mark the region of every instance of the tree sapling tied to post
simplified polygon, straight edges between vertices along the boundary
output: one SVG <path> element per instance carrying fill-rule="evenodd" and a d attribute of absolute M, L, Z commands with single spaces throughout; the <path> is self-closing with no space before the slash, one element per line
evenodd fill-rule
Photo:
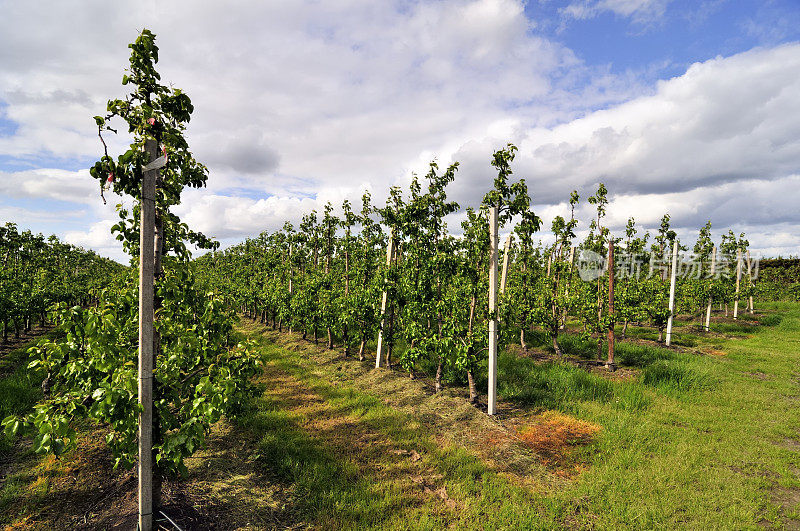
<path fill-rule="evenodd" d="M 114 159 L 103 141 L 104 154 L 89 171 L 102 187 L 133 198 L 132 210 L 118 204 L 119 220 L 111 229 L 131 257 L 134 270 L 142 241 L 155 250 L 142 259 L 154 273 L 153 326 L 153 409 L 152 448 L 156 479 L 165 473 L 186 471 L 184 460 L 201 446 L 212 425 L 224 414 L 235 414 L 261 361 L 249 343 L 237 342 L 233 327 L 235 316 L 218 295 L 200 289 L 189 266 L 188 243 L 209 250 L 218 245 L 199 232 L 191 231 L 170 208 L 180 203 L 183 188 L 205 186 L 209 170 L 193 158 L 183 134 L 194 107 L 183 91 L 163 85 L 155 68 L 159 56 L 154 34 L 144 29 L 131 47 L 130 65 L 121 83 L 133 88 L 126 98 L 108 101 L 108 115 L 95 117 L 99 135 L 112 131 L 112 120 L 123 119 L 132 138 L 129 149 Z M 35 452 L 60 455 L 76 446 L 76 424 L 80 418 L 95 419 L 107 427 L 106 442 L 118 466 L 131 467 L 137 461 L 139 404 L 137 386 L 139 293 L 134 274 L 126 281 L 103 290 L 96 305 L 90 307 L 61 305 L 55 311 L 63 336 L 42 342 L 30 349 L 31 365 L 52 381 L 48 393 L 29 415 L 4 418 L 3 425 L 7 435 L 32 434 Z M 154 202 L 154 234 L 140 235 L 139 215 L 146 200 Z M 152 197 L 143 197 L 142 185 L 147 166 L 160 166 Z"/>

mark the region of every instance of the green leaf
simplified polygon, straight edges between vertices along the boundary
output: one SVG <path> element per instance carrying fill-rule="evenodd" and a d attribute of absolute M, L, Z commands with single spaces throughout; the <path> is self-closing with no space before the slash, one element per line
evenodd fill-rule
<path fill-rule="evenodd" d="M 2 421 L 2 425 L 4 428 L 4 432 L 7 437 L 12 438 L 16 437 L 23 425 L 21 421 L 17 417 L 12 415 L 7 417 Z"/>

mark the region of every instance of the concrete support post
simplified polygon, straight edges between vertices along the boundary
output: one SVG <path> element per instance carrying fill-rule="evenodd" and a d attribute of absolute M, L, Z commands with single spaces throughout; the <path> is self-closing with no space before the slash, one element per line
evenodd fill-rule
<path fill-rule="evenodd" d="M 489 334 L 488 384 L 488 403 L 487 414 L 492 415 L 496 414 L 497 340 L 497 321 L 498 317 L 497 300 L 498 246 L 498 207 L 494 206 L 489 209 L 490 248 L 488 302 L 489 314 L 488 330 Z"/>
<path fill-rule="evenodd" d="M 677 268 L 678 246 L 679 248 L 677 237 L 673 243 L 672 262 L 670 276 L 669 314 L 666 331 L 666 337 L 665 342 L 666 346 L 670 346 L 672 333 L 673 321 L 675 310 L 675 300 L 676 282 Z"/>
<path fill-rule="evenodd" d="M 153 527 L 153 402 L 154 340 L 154 285 L 155 263 L 155 208 L 157 169 L 143 171 L 141 195 L 140 224 L 139 297 L 139 326 L 138 399 L 142 409 L 139 416 L 139 461 L 138 466 L 139 530 L 144 531 L 151 531 Z M 144 145 L 151 161 L 158 156 L 158 146 L 156 140 L 148 139 Z"/>

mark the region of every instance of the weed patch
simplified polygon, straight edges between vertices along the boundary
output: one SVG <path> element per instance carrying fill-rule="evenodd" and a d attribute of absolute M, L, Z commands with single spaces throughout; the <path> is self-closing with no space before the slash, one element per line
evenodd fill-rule
<path fill-rule="evenodd" d="M 559 345 L 565 354 L 580 357 L 586 359 L 595 359 L 597 355 L 597 344 L 596 340 L 573 334 L 564 334 L 559 337 Z"/>
<path fill-rule="evenodd" d="M 674 352 L 668 349 L 655 346 L 626 342 L 620 342 L 616 345 L 615 354 L 617 359 L 624 365 L 635 367 L 644 367 L 660 360 L 675 358 Z"/>
<path fill-rule="evenodd" d="M 783 318 L 780 314 L 769 314 L 762 316 L 758 317 L 758 321 L 760 325 L 769 327 L 773 327 L 778 325 L 782 322 Z"/>
<path fill-rule="evenodd" d="M 711 382 L 707 372 L 697 370 L 689 366 L 683 361 L 675 359 L 663 359 L 654 362 L 643 369 L 641 378 L 644 384 L 664 390 L 683 391 L 690 391 L 704 389 L 711 386 Z"/>
<path fill-rule="evenodd" d="M 556 362 L 538 363 L 533 359 L 502 355 L 499 360 L 498 394 L 503 398 L 518 401 L 551 409 L 562 407 L 577 400 L 607 402 L 613 397 L 613 384 L 606 379 L 569 364 Z"/>

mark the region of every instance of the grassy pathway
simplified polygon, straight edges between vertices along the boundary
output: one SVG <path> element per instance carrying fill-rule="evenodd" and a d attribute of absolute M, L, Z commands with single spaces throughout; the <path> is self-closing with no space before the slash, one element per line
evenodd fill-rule
<path fill-rule="evenodd" d="M 773 305 L 785 316 L 777 326 L 761 328 L 746 339 L 713 340 L 723 350 L 714 356 L 666 353 L 670 358 L 642 363 L 641 373 L 632 381 L 610 381 L 560 366 L 507 356 L 501 362 L 501 395 L 507 398 L 499 428 L 468 406 L 473 413 L 459 413 L 457 392 L 434 397 L 422 382 L 370 369 L 364 365 L 244 322 L 244 331 L 260 340 L 270 365 L 309 385 L 330 404 L 363 412 L 360 421 L 404 447 L 419 445 L 430 455 L 431 465 L 443 471 L 448 494 L 468 511 L 459 511 L 459 525 L 553 525 L 611 528 L 697 527 L 723 528 L 792 527 L 799 515 L 795 506 L 800 500 L 800 418 L 797 365 L 800 358 L 800 305 Z M 533 421 L 543 405 L 603 427 L 598 442 L 587 451 L 591 464 L 582 474 L 567 480 L 538 463 L 520 445 L 497 443 L 512 436 L 523 422 Z M 403 501 L 393 508 L 393 519 L 405 511 Z M 406 416 L 401 422 L 387 421 L 393 414 Z M 478 468 L 481 472 L 465 473 L 461 468 Z M 365 446 L 356 439 L 353 446 Z"/>
<path fill-rule="evenodd" d="M 262 436 L 257 446 L 259 465 L 293 485 L 293 506 L 305 519 L 325 528 L 402 528 L 439 529 L 453 524 L 461 528 L 499 527 L 552 528 L 556 521 L 546 514 L 534 491 L 516 486 L 509 477 L 513 472 L 479 462 L 467 448 L 477 448 L 479 441 L 471 439 L 477 426 L 500 438 L 506 432 L 462 400 L 451 396 L 427 397 L 422 390 L 423 382 L 399 379 L 388 373 L 372 373 L 364 383 L 376 393 L 366 393 L 354 384 L 353 376 L 367 372 L 365 366 L 355 361 L 338 359 L 337 355 L 245 323 L 244 330 L 259 341 L 268 363 L 263 379 L 264 393 L 257 401 L 257 409 L 242 424 Z M 507 437 L 496 445 L 508 454 L 510 446 L 519 446 L 518 460 L 542 470 L 532 453 Z M 389 396 L 394 408 L 375 395 Z M 433 413 L 444 409 L 444 416 Z"/>

